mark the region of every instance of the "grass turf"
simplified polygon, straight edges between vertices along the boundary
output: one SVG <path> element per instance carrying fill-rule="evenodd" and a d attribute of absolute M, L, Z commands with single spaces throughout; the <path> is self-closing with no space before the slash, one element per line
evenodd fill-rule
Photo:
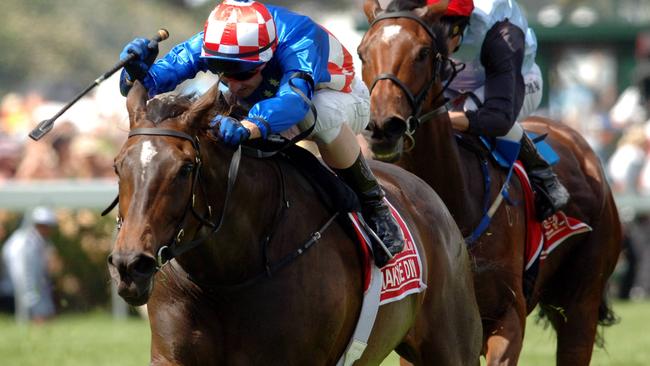
<path fill-rule="evenodd" d="M 0 346 L 1 364 L 8 366 L 85 366 L 91 364 L 97 366 L 106 365 L 139 366 L 149 364 L 149 325 L 141 319 L 130 319 L 122 321 L 113 321 L 108 313 L 91 313 L 85 314 L 60 316 L 54 321 L 44 325 L 18 326 L 9 316 L 0 316 Z M 605 330 L 606 349 L 595 349 L 591 366 L 638 366 L 650 364 L 650 335 L 647 331 L 650 321 L 650 303 L 629 303 L 617 302 L 613 307 L 621 319 L 621 323 Z M 529 366 L 554 365 L 555 338 L 551 328 L 544 330 L 541 326 L 534 324 L 534 315 L 529 318 L 524 348 L 519 364 Z M 398 357 L 393 354 L 383 362 L 381 366 L 398 366 Z"/>

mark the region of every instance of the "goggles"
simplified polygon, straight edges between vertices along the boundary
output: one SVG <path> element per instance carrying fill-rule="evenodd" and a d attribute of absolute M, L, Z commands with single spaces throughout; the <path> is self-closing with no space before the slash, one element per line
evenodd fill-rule
<path fill-rule="evenodd" d="M 254 76 L 259 72 L 259 64 L 252 64 L 247 65 L 239 62 L 227 61 L 220 59 L 209 58 L 207 60 L 208 70 L 220 76 L 218 77 L 239 81 L 244 81 L 248 80 Z"/>
<path fill-rule="evenodd" d="M 223 72 L 218 74 L 221 78 L 229 79 L 239 81 L 245 81 L 250 79 L 258 73 L 258 69 L 254 69 L 254 70 L 232 73 Z"/>

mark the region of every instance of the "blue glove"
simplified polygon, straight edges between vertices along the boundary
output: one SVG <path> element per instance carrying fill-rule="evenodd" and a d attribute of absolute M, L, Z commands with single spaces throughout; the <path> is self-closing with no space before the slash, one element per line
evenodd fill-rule
<path fill-rule="evenodd" d="M 137 38 L 125 46 L 120 55 L 120 60 L 125 60 L 132 54 L 137 55 L 130 61 L 124 67 L 132 81 L 136 79 L 142 81 L 147 74 L 149 67 L 154 63 L 159 51 L 158 46 L 158 42 L 153 42 L 148 39 L 142 38 Z"/>
<path fill-rule="evenodd" d="M 218 134 L 225 143 L 236 146 L 249 139 L 251 134 L 250 130 L 242 125 L 240 121 L 232 117 L 221 115 L 217 115 L 210 123 L 210 127 L 214 130 L 218 130 Z"/>

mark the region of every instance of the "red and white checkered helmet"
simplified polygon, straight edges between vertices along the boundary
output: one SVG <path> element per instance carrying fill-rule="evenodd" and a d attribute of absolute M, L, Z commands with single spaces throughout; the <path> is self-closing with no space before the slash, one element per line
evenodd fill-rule
<path fill-rule="evenodd" d="M 225 0 L 212 11 L 205 24 L 203 46 L 201 57 L 220 60 L 226 63 L 231 63 L 235 62 L 241 64 L 241 69 L 251 69 L 270 60 L 277 46 L 277 35 L 275 23 L 268 9 L 261 3 L 249 0 Z"/>

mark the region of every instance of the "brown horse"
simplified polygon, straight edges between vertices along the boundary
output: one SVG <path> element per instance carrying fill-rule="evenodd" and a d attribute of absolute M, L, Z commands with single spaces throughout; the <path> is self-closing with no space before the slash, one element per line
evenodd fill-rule
<path fill-rule="evenodd" d="M 615 266 L 621 246 L 621 229 L 615 204 L 598 158 L 579 134 L 566 126 L 543 118 L 530 118 L 523 126 L 537 133 L 548 133 L 547 140 L 562 159 L 554 169 L 571 193 L 571 200 L 563 212 L 590 225 L 594 231 L 572 237 L 563 243 L 542 263 L 530 296 L 526 299 L 523 285 L 525 228 L 526 222 L 524 205 L 507 202 L 498 208 L 487 231 L 471 246 L 470 253 L 474 260 L 475 288 L 483 321 L 484 337 L 483 351 L 489 365 L 516 365 L 522 346 L 526 316 L 538 304 L 551 322 L 558 336 L 556 361 L 558 365 L 589 365 L 598 324 L 607 325 L 614 321 L 613 314 L 604 300 L 606 283 Z M 419 176 L 433 187 L 447 205 L 465 237 L 471 234 L 483 216 L 484 194 L 483 174 L 475 151 L 459 147 L 442 99 L 444 64 L 448 55 L 445 30 L 438 22 L 447 5 L 446 0 L 427 7 L 422 0 L 395 0 L 389 12 L 383 11 L 376 0 L 366 0 L 364 7 L 370 26 L 358 49 L 363 65 L 363 79 L 371 89 L 371 119 L 367 136 L 371 155 L 377 159 L 394 162 Z M 489 202 L 493 202 L 505 179 L 505 171 L 494 164 L 488 163 L 489 175 L 493 178 Z M 510 201 L 523 202 L 522 185 L 513 177 L 509 190 Z M 463 135 L 462 139 L 480 147 L 475 137 Z"/>
<path fill-rule="evenodd" d="M 279 158 L 259 159 L 241 155 L 241 151 L 217 142 L 207 130 L 210 116 L 231 111 L 215 87 L 194 103 L 183 97 L 164 97 L 147 102 L 147 92 L 137 83 L 127 99 L 131 133 L 114 161 L 119 180 L 119 233 L 107 263 L 121 297 L 134 306 L 147 303 L 152 334 L 151 365 L 334 365 L 345 350 L 359 317 L 362 300 L 362 258 L 357 244 L 320 200 L 312 185 L 294 166 Z M 456 224 L 435 192 L 417 177 L 393 165 L 378 163 L 372 165 L 385 186 L 388 197 L 409 225 L 421 254 L 427 290 L 380 307 L 364 356 L 354 365 L 377 365 L 396 347 L 412 357 L 416 364 L 467 365 L 478 364 L 481 344 L 481 322 L 475 298 L 469 258 Z"/>

